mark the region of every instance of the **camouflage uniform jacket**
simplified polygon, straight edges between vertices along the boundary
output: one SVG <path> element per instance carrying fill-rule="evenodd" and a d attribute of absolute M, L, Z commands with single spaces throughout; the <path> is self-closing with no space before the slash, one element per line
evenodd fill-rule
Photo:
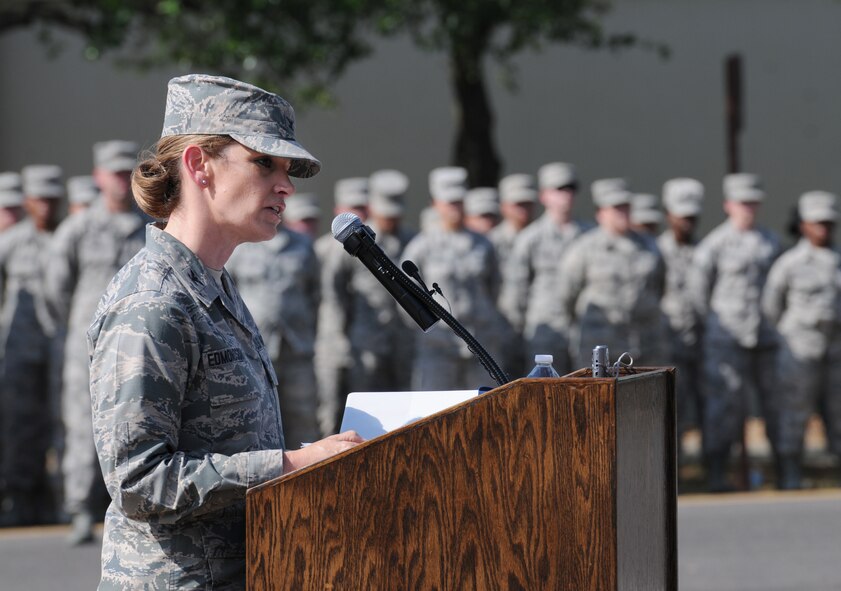
<path fill-rule="evenodd" d="M 117 271 L 143 247 L 144 226 L 148 219 L 137 209 L 115 214 L 108 211 L 102 201 L 98 200 L 90 208 L 65 220 L 55 232 L 47 268 L 46 279 L 47 297 L 59 325 L 68 327 L 68 342 L 72 343 L 71 347 L 84 351 L 84 334 L 90 323 L 97 304 L 106 287 Z"/>
<path fill-rule="evenodd" d="M 555 311 L 560 278 L 560 261 L 570 244 L 588 228 L 582 222 L 573 221 L 559 228 L 549 215 L 547 213 L 522 231 L 515 242 L 510 257 L 503 269 L 504 280 L 499 306 L 514 329 L 528 336 L 534 332 L 537 326 L 548 324 L 562 329 L 567 327 L 554 325 L 560 320 Z"/>
<path fill-rule="evenodd" d="M 821 359 L 829 349 L 830 344 L 841 338 L 841 253 L 837 249 L 813 247 L 807 240 L 802 239 L 797 245 L 780 256 L 771 267 L 763 292 L 762 301 L 763 312 L 798 357 L 809 359 Z"/>
<path fill-rule="evenodd" d="M 245 489 L 281 475 L 283 467 L 283 436 L 276 390 L 276 377 L 259 332 L 227 273 L 222 274 L 223 292 L 191 250 L 152 224 L 147 229 L 146 247 L 117 274 L 100 302 L 88 334 L 94 437 L 102 471 L 112 501 L 106 516 L 103 538 L 101 589 L 153 588 L 158 589 L 243 589 L 245 585 Z"/>
<path fill-rule="evenodd" d="M 32 220 L 25 219 L 0 235 L 0 351 L 4 351 L 14 341 L 18 356 L 28 356 L 34 360 L 45 360 L 45 352 L 49 339 L 56 331 L 44 296 L 44 270 L 51 233 L 37 231 Z"/>
<path fill-rule="evenodd" d="M 657 243 L 665 263 L 666 275 L 665 292 L 661 301 L 661 308 L 666 318 L 670 336 L 670 346 L 674 348 L 672 354 L 690 354 L 693 348 L 698 346 L 700 342 L 699 328 L 688 286 L 688 277 L 696 244 L 678 244 L 671 229 L 658 236 Z"/>
<path fill-rule="evenodd" d="M 582 332 L 589 327 L 627 326 L 637 329 L 660 320 L 659 304 L 664 289 L 665 273 L 662 258 L 652 238 L 633 232 L 622 235 L 614 235 L 597 227 L 581 235 L 568 249 L 561 263 L 558 297 L 559 315 L 571 326 L 574 322 Z"/>
<path fill-rule="evenodd" d="M 517 237 L 520 233 L 508 220 L 504 220 L 488 232 L 487 236 L 494 246 L 496 250 L 497 256 L 501 269 L 504 269 L 506 263 L 510 255 Z"/>
<path fill-rule="evenodd" d="M 281 226 L 273 239 L 264 242 L 243 244 L 237 247 L 225 267 L 235 280 L 241 295 L 246 302 L 265 341 L 272 359 L 277 359 L 280 354 L 282 342 L 286 341 L 294 352 L 304 355 L 313 355 L 318 305 L 320 298 L 320 271 L 311 239 L 305 235 Z"/>
<path fill-rule="evenodd" d="M 504 318 L 496 307 L 501 278 L 494 248 L 488 239 L 480 234 L 464 229 L 457 231 L 447 231 L 436 227 L 422 232 L 410 241 L 403 253 L 403 260 L 411 260 L 417 265 L 427 285 L 439 284 L 447 301 L 442 304 L 446 309 L 449 304 L 451 314 L 492 351 L 499 347 L 507 326 Z M 443 326 L 436 326 L 419 341 L 425 346 L 458 355 L 467 360 L 472 354 L 464 343 L 450 330 Z"/>
<path fill-rule="evenodd" d="M 341 257 L 335 256 L 328 261 L 322 275 L 323 297 L 319 320 L 319 339 L 330 342 L 348 341 L 338 349 L 345 350 L 364 350 L 383 355 L 393 352 L 393 338 L 412 338 L 412 332 L 407 333 L 407 325 L 393 297 L 361 262 L 345 251 L 341 244 L 335 242 L 341 249 Z M 383 234 L 374 224 L 369 224 L 376 235 L 376 243 L 396 265 L 405 246 L 413 236 L 411 232 L 400 229 L 397 234 Z"/>
<path fill-rule="evenodd" d="M 772 328 L 762 317 L 760 306 L 761 293 L 770 267 L 780 252 L 779 240 L 773 233 L 762 228 L 740 231 L 729 221 L 725 221 L 706 236 L 696 247 L 690 274 L 690 288 L 696 313 L 704 323 L 704 338 L 709 342 L 735 343 L 748 348 L 773 345 L 775 339 Z"/>

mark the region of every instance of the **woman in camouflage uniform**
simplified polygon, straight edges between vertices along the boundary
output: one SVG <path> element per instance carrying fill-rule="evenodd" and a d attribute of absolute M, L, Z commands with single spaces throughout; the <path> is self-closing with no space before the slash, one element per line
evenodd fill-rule
<path fill-rule="evenodd" d="M 362 440 L 353 432 L 336 435 L 295 451 L 284 451 L 274 369 L 258 331 L 224 266 L 237 244 L 272 239 L 285 205 L 283 201 L 295 191 L 289 176 L 308 177 L 318 172 L 321 164 L 294 140 L 294 112 L 279 96 L 228 78 L 192 75 L 170 80 L 163 134 L 154 156 L 141 163 L 132 176 L 134 196 L 145 213 L 166 223 L 147 226 L 146 247 L 117 274 L 101 301 L 89 333 L 94 434 L 101 467 L 112 501 L 105 518 L 100 589 L 152 588 L 161 589 L 245 589 L 245 489 L 354 446 Z"/>

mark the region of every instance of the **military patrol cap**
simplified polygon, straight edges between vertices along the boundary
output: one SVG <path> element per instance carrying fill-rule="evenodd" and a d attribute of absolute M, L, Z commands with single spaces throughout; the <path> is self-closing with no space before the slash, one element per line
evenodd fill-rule
<path fill-rule="evenodd" d="M 99 190 L 92 175 L 81 175 L 68 178 L 67 183 L 68 202 L 75 204 L 88 204 L 95 200 L 99 195 Z"/>
<path fill-rule="evenodd" d="M 429 175 L 429 188 L 430 196 L 435 200 L 450 202 L 458 202 L 464 200 L 467 189 L 467 180 L 468 174 L 466 169 L 462 167 L 440 167 L 432 170 Z"/>
<path fill-rule="evenodd" d="M 403 199 L 409 187 L 409 180 L 407 176 L 399 171 L 391 169 L 384 169 L 372 173 L 369 178 L 369 206 L 374 213 L 385 217 L 397 217 L 402 215 L 404 211 Z"/>
<path fill-rule="evenodd" d="M 15 172 L 5 172 L 0 174 L 0 207 L 17 207 L 22 205 L 24 198 L 22 187 L 21 177 L 19 173 Z"/>
<path fill-rule="evenodd" d="M 798 203 L 798 213 L 802 221 L 809 222 L 835 222 L 838 216 L 836 195 L 823 191 L 810 191 L 800 196 Z"/>
<path fill-rule="evenodd" d="M 133 170 L 137 163 L 137 157 L 140 147 L 137 143 L 129 141 L 119 140 L 111 140 L 95 143 L 93 147 L 94 167 L 104 169 L 113 172 L 120 172 Z"/>
<path fill-rule="evenodd" d="M 538 181 L 540 189 L 559 189 L 565 187 L 576 186 L 578 182 L 575 166 L 571 164 L 562 162 L 554 162 L 542 165 L 538 171 Z"/>
<path fill-rule="evenodd" d="M 657 197 L 651 194 L 633 194 L 631 202 L 630 218 L 631 223 L 641 225 L 659 223 L 663 222 L 663 215 L 658 206 L 658 201 Z"/>
<path fill-rule="evenodd" d="M 538 197 L 534 176 L 527 174 L 512 174 L 501 179 L 499 183 L 499 197 L 501 201 L 508 203 L 513 203 L 536 202 Z"/>
<path fill-rule="evenodd" d="M 164 122 L 162 136 L 196 134 L 227 135 L 248 148 L 264 154 L 291 159 L 290 176 L 308 178 L 318 173 L 322 164 L 295 139 L 295 120 L 293 107 L 281 97 L 255 86 L 226 77 L 201 74 L 192 74 L 174 78 L 169 81 Z"/>
<path fill-rule="evenodd" d="M 390 196 L 395 195 L 403 196 L 407 192 L 409 185 L 409 180 L 407 176 L 398 170 L 388 169 L 384 169 L 372 173 L 369 178 L 369 196 L 382 195 Z"/>
<path fill-rule="evenodd" d="M 622 178 L 607 178 L 594 181 L 591 185 L 591 193 L 594 204 L 598 207 L 614 207 L 631 204 L 632 194 L 628 189 L 628 183 L 626 179 Z"/>
<path fill-rule="evenodd" d="M 369 183 L 367 177 L 353 177 L 341 179 L 334 184 L 334 194 L 335 202 L 337 206 L 354 208 L 367 206 L 369 199 Z"/>
<path fill-rule="evenodd" d="M 316 219 L 320 217 L 321 211 L 317 196 L 312 193 L 295 194 L 285 200 L 285 209 L 283 213 L 283 218 L 289 221 L 299 221 L 309 219 Z"/>
<path fill-rule="evenodd" d="M 409 177 L 398 170 L 384 169 L 372 173 L 368 180 L 368 186 L 369 206 L 374 213 L 386 217 L 397 217 L 403 215 L 404 206 L 403 199 L 409 189 Z"/>
<path fill-rule="evenodd" d="M 500 215 L 500 209 L 499 194 L 496 188 L 486 187 L 479 187 L 467 191 L 464 200 L 465 213 L 470 216 L 491 215 Z"/>
<path fill-rule="evenodd" d="M 63 174 L 61 167 L 54 165 L 31 165 L 23 168 L 21 174 L 24 195 L 28 196 L 46 198 L 62 198 L 65 194 L 65 190 L 64 183 L 62 178 Z"/>
<path fill-rule="evenodd" d="M 739 202 L 761 202 L 765 196 L 761 181 L 758 175 L 749 173 L 733 173 L 725 176 L 723 182 L 723 187 L 724 199 Z"/>
<path fill-rule="evenodd" d="M 663 190 L 663 203 L 667 211 L 671 214 L 680 217 L 692 217 L 697 216 L 701 213 L 704 194 L 704 187 L 700 182 L 695 179 L 689 178 L 675 178 L 669 180 L 664 183 Z"/>

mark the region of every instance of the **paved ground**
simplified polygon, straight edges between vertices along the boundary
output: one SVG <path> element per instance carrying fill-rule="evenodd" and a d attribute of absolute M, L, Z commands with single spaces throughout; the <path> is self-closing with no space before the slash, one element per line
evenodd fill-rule
<path fill-rule="evenodd" d="M 682 591 L 841 591 L 841 488 L 789 493 L 758 492 L 727 495 L 685 495 L 680 497 L 678 506 L 679 584 Z M 99 572 L 99 544 L 70 548 L 64 545 L 65 527 L 0 530 L 0 591 L 89 591 L 96 588 Z"/>

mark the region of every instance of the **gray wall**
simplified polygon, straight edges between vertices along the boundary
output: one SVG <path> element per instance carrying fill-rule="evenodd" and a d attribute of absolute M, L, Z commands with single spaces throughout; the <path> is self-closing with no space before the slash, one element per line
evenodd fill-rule
<path fill-rule="evenodd" d="M 667 178 L 686 175 L 700 178 L 709 189 L 703 227 L 708 228 L 721 220 L 720 186 L 725 167 L 723 64 L 726 54 L 739 51 L 744 57 L 746 130 L 742 139 L 742 168 L 762 174 L 771 197 L 761 219 L 783 232 L 790 207 L 802 191 L 818 188 L 841 192 L 841 171 L 836 164 L 841 138 L 839 59 L 841 52 L 841 3 L 831 0 L 618 0 L 606 26 L 612 31 L 629 31 L 670 46 L 673 57 L 663 61 L 653 52 L 637 49 L 614 53 L 556 47 L 517 58 L 520 91 L 511 95 L 498 84 L 496 67 L 488 67 L 498 125 L 496 132 L 505 172 L 532 172 L 545 161 L 564 160 L 578 164 L 584 183 L 603 176 L 629 176 L 636 191 L 657 192 Z M 89 171 L 91 143 L 106 138 L 132 138 L 151 146 L 160 131 L 167 78 L 186 69 L 141 75 L 115 69 L 108 60 L 89 64 L 81 58 L 81 43 L 68 37 L 67 52 L 50 61 L 32 32 L 17 32 L 0 39 L 0 171 L 36 162 L 62 163 L 70 175 Z M 338 177 L 364 175 L 382 166 L 403 169 L 412 179 L 412 213 L 424 205 L 427 170 L 448 162 L 452 132 L 452 111 L 444 56 L 419 53 L 405 39 L 379 43 L 374 57 L 351 68 L 336 87 L 340 107 L 332 111 L 299 109 L 299 138 L 325 163 L 321 176 L 299 183 L 299 190 L 316 191 L 326 203 Z M 577 207 L 582 216 L 592 212 L 586 192 Z"/>

